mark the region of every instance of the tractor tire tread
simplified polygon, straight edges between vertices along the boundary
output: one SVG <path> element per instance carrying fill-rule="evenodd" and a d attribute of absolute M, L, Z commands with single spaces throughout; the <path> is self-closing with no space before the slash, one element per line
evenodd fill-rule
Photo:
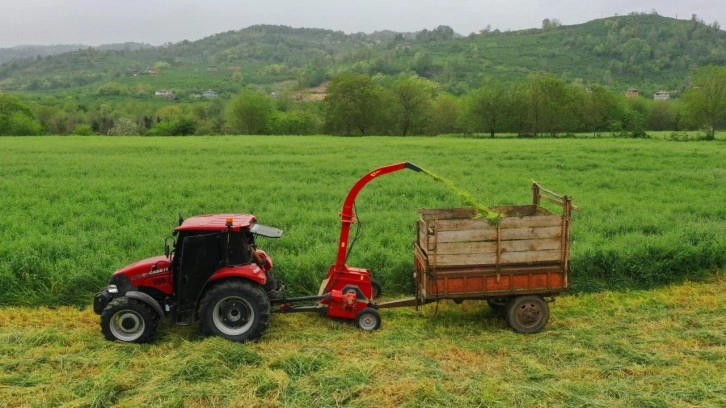
<path fill-rule="evenodd" d="M 271 307 L 270 301 L 262 287 L 251 282 L 243 280 L 236 279 L 232 280 L 227 280 L 216 284 L 206 291 L 199 305 L 199 314 L 202 320 L 201 324 L 203 333 L 207 335 L 215 335 L 223 337 L 233 341 L 244 342 L 257 339 L 266 331 L 270 323 Z M 255 322 L 251 328 L 246 332 L 237 336 L 226 335 L 219 330 L 214 324 L 212 315 L 215 304 L 225 297 L 234 295 L 243 296 L 251 304 L 255 312 Z"/>

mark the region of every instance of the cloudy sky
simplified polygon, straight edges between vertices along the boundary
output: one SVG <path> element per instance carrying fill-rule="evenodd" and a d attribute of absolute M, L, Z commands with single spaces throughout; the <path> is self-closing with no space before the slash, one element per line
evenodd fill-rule
<path fill-rule="evenodd" d="M 377 30 L 414 31 L 444 25 L 451 26 L 456 32 L 465 35 L 491 25 L 492 29 L 513 30 L 540 27 L 543 18 L 557 19 L 564 25 L 580 24 L 593 19 L 656 10 L 659 15 L 689 20 L 694 13 L 708 24 L 717 21 L 726 28 L 726 7 L 722 0 L 509 0 L 226 0 L 0 0 L 0 48 L 30 44 L 73 44 L 96 45 L 132 41 L 157 45 L 185 40 L 196 40 L 216 33 L 244 28 L 256 24 L 270 24 L 341 30 L 347 33 L 362 32 L 370 33 Z"/>

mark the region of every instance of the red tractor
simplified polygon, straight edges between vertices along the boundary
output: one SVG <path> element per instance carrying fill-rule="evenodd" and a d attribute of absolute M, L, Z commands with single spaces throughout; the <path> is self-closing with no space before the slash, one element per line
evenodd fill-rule
<path fill-rule="evenodd" d="M 165 255 L 146 259 L 122 268 L 114 273 L 106 289 L 95 295 L 94 311 L 101 316 L 101 327 L 106 339 L 140 343 L 151 341 L 158 321 L 169 315 L 178 324 L 186 325 L 200 319 L 204 332 L 240 342 L 257 338 L 268 328 L 272 304 L 279 304 L 278 312 L 315 312 L 335 318 L 354 320 L 359 328 L 368 331 L 380 328 L 381 319 L 373 300 L 381 290 L 372 280 L 370 270 L 347 266 L 346 261 L 350 250 L 349 239 L 350 228 L 357 220 L 354 210 L 355 199 L 362 188 L 376 177 L 403 169 L 422 170 L 414 164 L 404 162 L 378 168 L 361 177 L 349 192 L 344 202 L 341 214 L 342 223 L 336 263 L 331 266 L 317 295 L 287 298 L 283 289 L 278 289 L 271 271 L 273 260 L 263 251 L 256 248 L 255 235 L 271 238 L 281 237 L 282 230 L 257 224 L 254 215 L 239 214 L 204 215 L 182 220 L 167 244 Z"/>
<path fill-rule="evenodd" d="M 255 245 L 255 235 L 278 239 L 282 234 L 281 230 L 256 223 L 256 216 L 245 214 L 218 214 L 197 216 L 184 220 L 180 216 L 179 225 L 165 245 L 165 255 L 145 259 L 120 269 L 113 274 L 106 289 L 96 294 L 94 301 L 94 311 L 101 316 L 101 330 L 107 339 L 141 343 L 151 341 L 158 321 L 170 315 L 177 324 L 188 325 L 199 318 L 204 332 L 236 341 L 244 341 L 258 338 L 268 328 L 271 309 L 270 298 L 275 296 L 276 283 L 272 274 L 272 259 Z"/>

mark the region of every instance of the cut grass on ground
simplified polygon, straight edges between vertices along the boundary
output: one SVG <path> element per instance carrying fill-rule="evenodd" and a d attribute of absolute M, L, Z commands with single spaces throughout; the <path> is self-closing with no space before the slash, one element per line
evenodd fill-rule
<path fill-rule="evenodd" d="M 722 277 L 709 282 L 679 284 L 649 291 L 603 292 L 560 297 L 552 306 L 552 320 L 542 333 L 531 335 L 514 334 L 483 302 L 445 303 L 424 306 L 420 314 L 409 308 L 383 310 L 383 329 L 372 333 L 360 332 L 352 324 L 306 314 L 274 315 L 269 331 L 258 342 L 243 344 L 201 336 L 197 326 L 181 327 L 163 324 L 155 343 L 148 345 L 112 343 L 104 340 L 93 311 L 70 308 L 0 308 L 0 407 L 31 406 L 156 406 L 160 407 L 335 406 L 383 407 L 468 406 L 723 407 L 726 403 L 726 280 Z"/>

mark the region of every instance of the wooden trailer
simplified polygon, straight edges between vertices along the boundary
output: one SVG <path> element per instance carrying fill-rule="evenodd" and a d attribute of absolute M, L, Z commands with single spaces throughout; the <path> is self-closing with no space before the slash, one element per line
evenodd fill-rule
<path fill-rule="evenodd" d="M 570 226 L 573 207 L 570 198 L 545 189 L 533 180 L 531 205 L 498 206 L 491 209 L 504 215 L 498 224 L 492 224 L 485 219 L 477 219 L 475 208 L 439 209 L 422 209 L 417 224 L 417 239 L 414 245 L 415 262 L 416 304 L 423 304 L 444 299 L 451 299 L 458 303 L 470 299 L 485 300 L 495 309 L 501 312 L 514 330 L 525 333 L 537 332 L 545 325 L 549 317 L 549 308 L 546 299 L 552 299 L 569 287 Z M 555 213 L 541 206 L 545 200 L 562 210 Z"/>

